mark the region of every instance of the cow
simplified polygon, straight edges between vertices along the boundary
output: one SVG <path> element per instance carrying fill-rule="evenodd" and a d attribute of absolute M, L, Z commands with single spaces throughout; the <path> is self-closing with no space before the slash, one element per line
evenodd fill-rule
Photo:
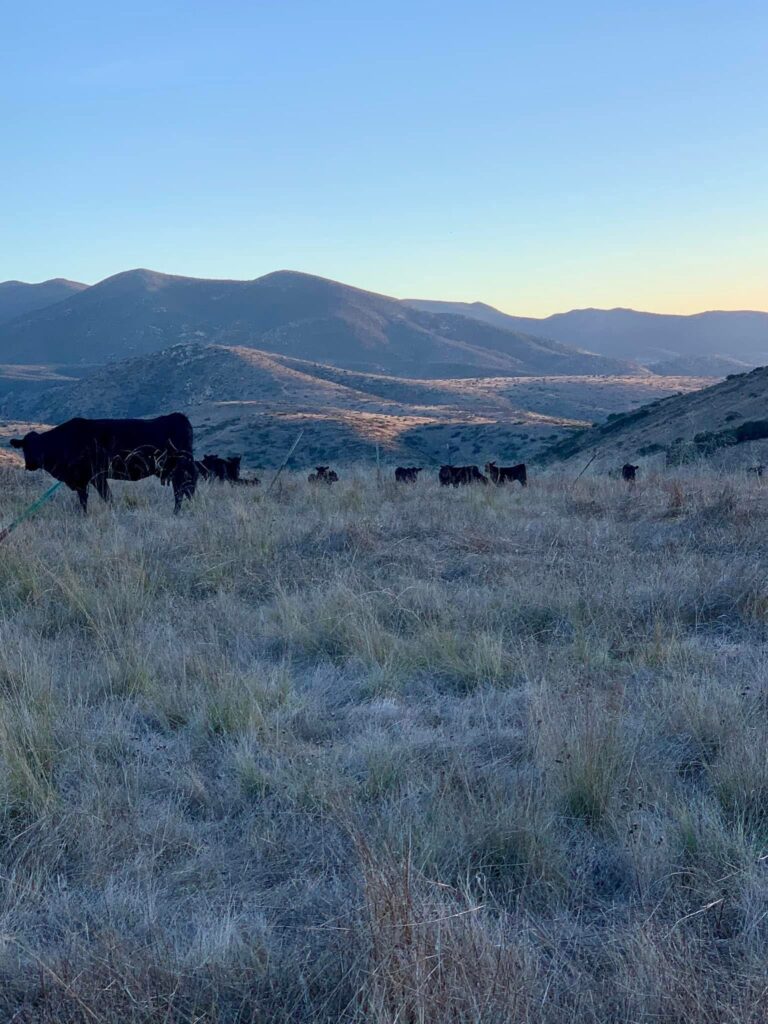
<path fill-rule="evenodd" d="M 327 466 L 317 466 L 315 473 L 308 474 L 308 482 L 313 484 L 318 483 L 322 483 L 330 485 L 339 480 L 338 474 Z"/>
<path fill-rule="evenodd" d="M 636 475 L 639 468 L 640 467 L 627 463 L 622 466 L 621 474 L 623 480 L 629 483 L 634 483 L 636 479 Z"/>
<path fill-rule="evenodd" d="M 462 466 L 443 465 L 440 469 L 439 474 L 439 481 L 442 486 L 446 486 L 451 485 L 455 487 L 462 485 L 466 485 L 477 482 L 487 485 L 488 479 L 481 473 L 476 465 Z"/>
<path fill-rule="evenodd" d="M 228 482 L 234 486 L 257 486 L 261 483 L 258 477 L 244 478 L 240 476 L 241 456 L 221 458 L 217 455 L 206 455 L 201 461 L 195 460 L 195 464 L 198 477 L 204 480 L 216 480 L 222 482 Z"/>
<path fill-rule="evenodd" d="M 201 474 L 207 479 L 214 479 L 224 482 L 237 483 L 240 479 L 240 468 L 242 457 L 237 456 L 221 458 L 217 455 L 207 454 L 198 465 L 201 469 Z"/>
<path fill-rule="evenodd" d="M 411 467 L 397 467 L 395 470 L 395 478 L 396 482 L 403 482 L 414 483 L 417 481 L 418 475 L 422 470 L 421 468 Z"/>
<path fill-rule="evenodd" d="M 490 477 L 493 483 L 497 485 L 503 485 L 508 481 L 513 482 L 518 480 L 523 487 L 527 487 L 527 469 L 524 463 L 519 464 L 509 467 L 500 467 L 494 462 L 489 462 L 485 464 L 485 471 Z"/>
<path fill-rule="evenodd" d="M 157 475 L 163 483 L 172 483 L 175 497 L 175 513 L 179 512 L 184 497 L 191 499 L 195 491 L 197 473 L 193 456 L 193 431 L 189 419 L 179 412 L 151 419 L 98 419 L 74 418 L 45 432 L 32 431 L 21 438 L 13 438 L 10 442 L 12 447 L 23 451 L 27 471 L 43 469 L 77 493 L 83 513 L 87 514 L 89 485 L 93 485 L 104 502 L 112 500 L 107 479 L 135 481 Z"/>

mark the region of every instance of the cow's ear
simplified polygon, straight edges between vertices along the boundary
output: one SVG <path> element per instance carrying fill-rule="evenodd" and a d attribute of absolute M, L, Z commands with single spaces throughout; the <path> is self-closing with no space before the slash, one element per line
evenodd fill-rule
<path fill-rule="evenodd" d="M 19 449 L 23 448 L 23 443 L 24 445 L 23 439 L 17 438 L 12 438 L 10 441 L 10 446 L 14 448 Z"/>

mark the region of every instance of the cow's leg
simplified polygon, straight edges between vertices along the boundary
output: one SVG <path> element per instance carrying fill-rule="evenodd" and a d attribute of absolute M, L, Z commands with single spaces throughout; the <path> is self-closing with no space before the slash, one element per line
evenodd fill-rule
<path fill-rule="evenodd" d="M 84 486 L 76 488 L 76 492 L 84 515 L 87 515 L 88 509 L 88 486 L 87 482 Z"/>
<path fill-rule="evenodd" d="M 99 473 L 94 476 L 92 482 L 103 501 L 110 502 L 112 498 L 111 492 L 108 485 L 106 472 L 102 473 Z"/>
<path fill-rule="evenodd" d="M 196 489 L 196 468 L 192 459 L 186 458 L 178 458 L 172 477 L 175 502 L 174 513 L 179 514 L 184 497 L 191 501 Z"/>

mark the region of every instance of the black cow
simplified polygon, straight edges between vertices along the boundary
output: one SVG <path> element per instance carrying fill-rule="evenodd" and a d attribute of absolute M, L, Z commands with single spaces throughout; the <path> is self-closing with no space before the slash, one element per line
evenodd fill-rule
<path fill-rule="evenodd" d="M 202 467 L 204 478 L 212 478 L 224 482 L 237 483 L 240 479 L 241 456 L 221 458 L 217 455 L 207 454 L 198 465 Z"/>
<path fill-rule="evenodd" d="M 207 455 L 200 461 L 195 461 L 198 477 L 205 480 L 215 480 L 241 486 L 256 486 L 261 483 L 258 477 L 242 478 L 240 472 L 241 456 L 222 458 L 216 455 Z"/>
<path fill-rule="evenodd" d="M 330 485 L 339 480 L 338 474 L 327 466 L 317 466 L 315 473 L 309 474 L 308 478 L 308 482 L 313 483 L 322 483 Z"/>
<path fill-rule="evenodd" d="M 621 474 L 623 480 L 630 483 L 634 483 L 636 479 L 636 476 L 639 466 L 632 465 L 627 463 L 622 466 Z"/>
<path fill-rule="evenodd" d="M 418 475 L 422 470 L 421 468 L 411 467 L 397 467 L 395 470 L 395 480 L 398 482 L 405 482 L 414 483 L 417 481 Z"/>
<path fill-rule="evenodd" d="M 501 485 L 507 482 L 519 481 L 523 487 L 527 487 L 527 469 L 525 464 L 519 464 L 509 467 L 500 467 L 494 462 L 488 462 L 485 466 L 486 473 L 488 473 L 493 483 L 497 485 Z"/>
<path fill-rule="evenodd" d="M 193 429 L 187 417 L 179 412 L 151 419 L 98 419 L 74 418 L 48 431 L 28 433 L 24 438 L 13 438 L 10 443 L 12 447 L 23 450 L 26 470 L 44 469 L 77 493 L 83 512 L 87 514 L 88 488 L 91 483 L 105 502 L 112 498 L 107 479 L 136 481 L 151 476 L 159 476 L 163 483 L 171 482 L 174 490 L 175 512 L 179 511 L 184 497 L 191 499 L 195 491 L 197 473 L 193 457 Z"/>
<path fill-rule="evenodd" d="M 462 466 L 443 465 L 440 469 L 439 474 L 439 481 L 442 486 L 446 486 L 451 485 L 455 487 L 462 485 L 468 485 L 477 481 L 487 486 L 488 479 L 481 473 L 476 465 Z"/>

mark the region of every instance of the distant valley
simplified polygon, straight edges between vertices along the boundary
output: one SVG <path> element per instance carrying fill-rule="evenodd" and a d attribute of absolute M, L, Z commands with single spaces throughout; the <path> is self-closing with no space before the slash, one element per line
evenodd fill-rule
<path fill-rule="evenodd" d="M 109 416 L 149 415 L 180 408 L 191 416 L 201 447 L 243 452 L 252 466 L 273 465 L 302 428 L 302 460 L 400 459 L 425 462 L 532 459 L 544 455 L 554 443 L 646 403 L 698 390 L 728 373 L 742 371 L 768 347 L 768 313 L 727 313 L 671 318 L 625 310 L 574 311 L 540 320 L 510 316 L 483 304 L 404 301 L 305 274 L 283 270 L 252 281 L 212 281 L 137 270 L 118 274 L 91 287 L 61 278 L 34 286 L 12 281 L 0 285 L 0 412 L 8 423 L 55 423 L 74 415 Z"/>

